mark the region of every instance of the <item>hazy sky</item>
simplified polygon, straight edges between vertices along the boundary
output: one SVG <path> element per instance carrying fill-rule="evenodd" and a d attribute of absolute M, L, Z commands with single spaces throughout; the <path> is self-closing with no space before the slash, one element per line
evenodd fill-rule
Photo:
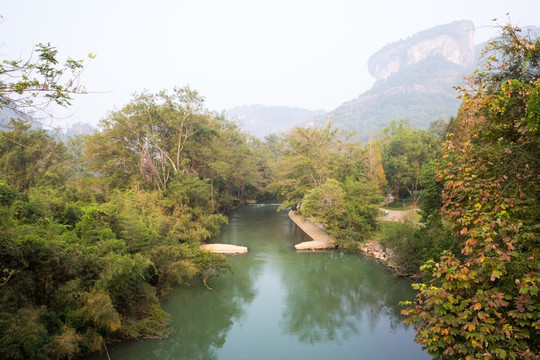
<path fill-rule="evenodd" d="M 2 0 L 0 11 L 4 21 L 0 24 L 0 58 L 28 57 L 33 46 L 41 42 L 50 42 L 57 47 L 60 55 L 79 59 L 91 52 L 98 56 L 88 64 L 82 79 L 88 90 L 100 93 L 77 97 L 68 122 L 84 121 L 95 124 L 110 110 L 119 109 L 130 100 L 132 94 L 146 89 L 152 92 L 187 85 L 199 91 L 206 99 L 207 108 L 219 111 L 244 104 L 278 105 L 330 110 L 368 90 L 374 81 L 367 69 L 368 58 L 383 46 L 435 26 L 465 19 L 473 21 L 476 27 L 475 43 L 484 41 L 496 33 L 491 20 L 496 17 L 502 25 L 507 22 L 509 12 L 512 23 L 520 25 L 540 25 L 540 0 L 490 0 L 416 1 L 278 0 L 151 0 Z"/>

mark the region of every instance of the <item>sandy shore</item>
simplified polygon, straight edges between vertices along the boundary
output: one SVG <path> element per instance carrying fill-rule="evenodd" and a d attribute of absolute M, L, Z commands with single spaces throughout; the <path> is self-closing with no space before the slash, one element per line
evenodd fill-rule
<path fill-rule="evenodd" d="M 240 246 L 228 244 L 204 244 L 200 246 L 200 249 L 206 250 L 212 253 L 221 254 L 244 254 L 248 252 L 248 248 L 244 246 Z"/>

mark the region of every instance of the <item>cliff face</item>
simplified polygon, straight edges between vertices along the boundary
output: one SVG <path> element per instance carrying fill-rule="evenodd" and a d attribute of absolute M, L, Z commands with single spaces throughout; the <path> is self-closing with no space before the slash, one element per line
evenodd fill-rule
<path fill-rule="evenodd" d="M 474 35 L 474 26 L 472 22 L 468 21 L 460 21 L 445 25 L 439 26 L 426 31 L 421 32 L 408 39 L 386 46 L 371 57 L 368 62 L 368 69 L 373 76 L 378 80 L 382 80 L 387 79 L 390 75 L 403 69 L 404 67 L 416 64 L 430 57 L 439 55 L 448 61 L 454 64 L 467 67 L 472 65 L 475 60 L 475 56 L 473 39 Z"/>
<path fill-rule="evenodd" d="M 356 98 L 344 103 L 326 116 L 334 119 L 334 126 L 341 128 L 356 131 L 361 139 L 366 139 L 370 132 L 377 133 L 394 120 L 408 120 L 412 126 L 426 129 L 432 121 L 439 119 L 447 119 L 456 115 L 460 102 L 453 87 L 462 83 L 464 75 L 470 73 L 476 60 L 474 44 L 474 24 L 469 21 L 459 21 L 420 32 L 408 38 L 386 46 L 373 55 L 368 62 L 369 71 L 377 80 L 371 89 Z M 322 117 L 315 122 L 322 122 Z"/>
<path fill-rule="evenodd" d="M 439 119 L 448 119 L 456 114 L 461 101 L 453 87 L 463 82 L 463 76 L 470 73 L 477 58 L 473 42 L 474 34 L 474 24 L 469 21 L 459 21 L 420 32 L 408 38 L 386 46 L 379 50 L 369 59 L 368 66 L 369 71 L 377 80 L 371 89 L 354 99 L 346 102 L 328 114 L 323 111 L 313 112 L 296 108 L 268 107 L 257 105 L 239 107 L 228 111 L 227 115 L 241 125 L 244 129 L 259 137 L 287 130 L 295 125 L 321 125 L 329 118 L 333 119 L 334 126 L 344 129 L 356 131 L 362 140 L 367 139 L 369 132 L 376 134 L 394 120 L 408 120 L 412 126 L 426 129 L 432 121 Z"/>

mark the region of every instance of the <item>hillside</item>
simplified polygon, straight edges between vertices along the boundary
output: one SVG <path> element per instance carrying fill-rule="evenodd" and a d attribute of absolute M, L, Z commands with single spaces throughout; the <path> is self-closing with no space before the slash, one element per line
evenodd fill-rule
<path fill-rule="evenodd" d="M 415 128 L 426 129 L 432 121 L 439 119 L 448 120 L 456 114 L 461 102 L 454 87 L 463 82 L 463 77 L 471 72 L 485 43 L 474 45 L 474 25 L 471 21 L 463 20 L 432 28 L 385 46 L 371 56 L 368 62 L 368 70 L 376 80 L 372 88 L 354 99 L 345 102 L 334 110 L 327 112 L 320 110 L 313 111 L 290 107 L 255 105 L 238 107 L 228 110 L 226 117 L 238 123 L 243 129 L 258 137 L 263 137 L 269 134 L 282 132 L 296 126 L 322 125 L 328 118 L 333 119 L 335 127 L 358 132 L 360 139 L 365 140 L 370 132 L 377 134 L 393 120 L 407 120 Z M 535 37 L 540 32 L 538 27 L 523 27 L 522 35 Z"/>
<path fill-rule="evenodd" d="M 366 138 L 370 131 L 377 133 L 395 119 L 406 119 L 416 128 L 427 128 L 431 121 L 442 118 L 447 119 L 456 114 L 460 102 L 453 87 L 461 82 L 464 74 L 469 73 L 475 62 L 474 33 L 474 24 L 469 21 L 458 21 L 450 24 L 438 26 L 416 34 L 408 38 L 386 46 L 377 52 L 369 59 L 368 66 L 369 71 L 377 80 L 371 89 L 352 100 L 346 102 L 323 117 L 319 117 L 316 122 L 320 123 L 325 117 L 332 117 L 336 126 L 344 129 L 358 131 L 360 138 Z"/>

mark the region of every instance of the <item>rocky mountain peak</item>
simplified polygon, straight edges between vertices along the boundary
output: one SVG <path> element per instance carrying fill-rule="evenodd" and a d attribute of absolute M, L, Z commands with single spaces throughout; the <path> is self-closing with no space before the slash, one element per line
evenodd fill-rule
<path fill-rule="evenodd" d="M 441 56 L 448 61 L 454 64 L 467 67 L 475 63 L 474 38 L 474 26 L 472 22 L 463 20 L 444 25 L 438 26 L 418 33 L 408 38 L 386 46 L 371 56 L 368 62 L 368 69 L 372 75 L 378 80 L 383 80 L 388 78 L 392 74 L 398 72 L 406 66 L 414 65 L 428 58 L 435 56 Z"/>

